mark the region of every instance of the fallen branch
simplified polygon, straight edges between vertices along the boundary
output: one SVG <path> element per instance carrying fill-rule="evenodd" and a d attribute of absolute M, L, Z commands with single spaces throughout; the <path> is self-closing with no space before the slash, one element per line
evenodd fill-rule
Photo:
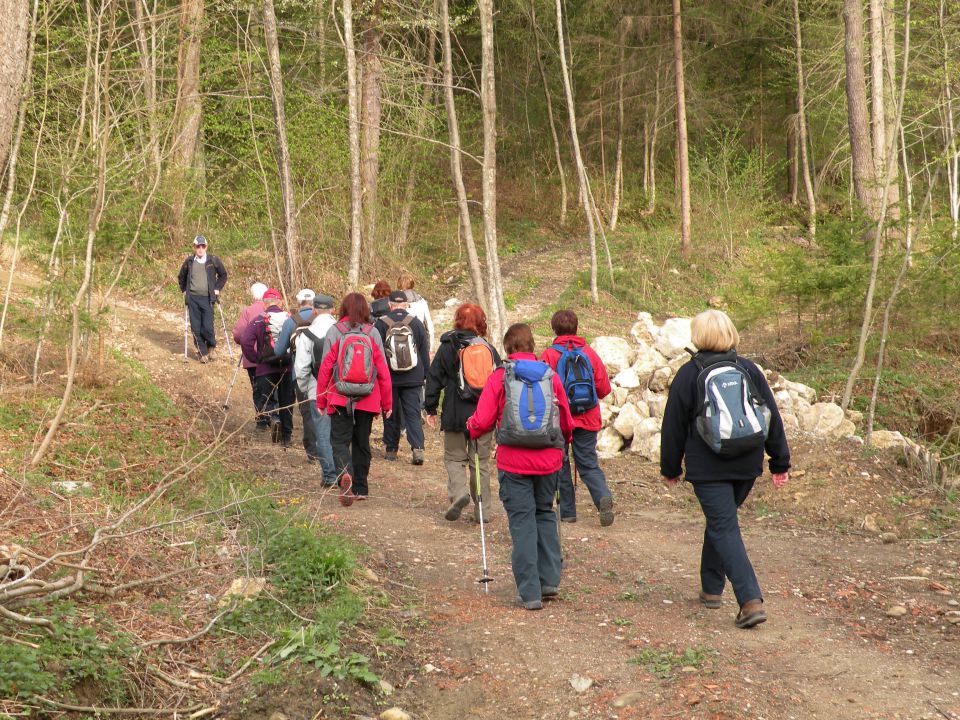
<path fill-rule="evenodd" d="M 234 609 L 235 604 L 231 604 L 231 606 L 225 609 L 212 618 L 204 628 L 192 635 L 183 638 L 167 639 L 160 639 L 148 641 L 139 646 L 142 650 L 150 647 L 166 645 L 190 643 L 208 633 L 219 619 Z"/>
<path fill-rule="evenodd" d="M 199 703 L 183 708 L 117 708 L 94 706 L 82 706 L 63 703 L 41 696 L 35 696 L 33 699 L 41 703 L 58 709 L 96 714 L 143 715 L 175 715 L 185 713 L 192 713 L 204 707 Z"/>

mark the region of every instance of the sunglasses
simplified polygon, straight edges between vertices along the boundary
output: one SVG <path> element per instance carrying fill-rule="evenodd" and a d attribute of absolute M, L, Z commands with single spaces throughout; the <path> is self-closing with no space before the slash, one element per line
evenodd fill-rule
<path fill-rule="evenodd" d="M 206 247 L 208 246 L 204 243 L 200 244 L 195 245 L 195 247 Z"/>

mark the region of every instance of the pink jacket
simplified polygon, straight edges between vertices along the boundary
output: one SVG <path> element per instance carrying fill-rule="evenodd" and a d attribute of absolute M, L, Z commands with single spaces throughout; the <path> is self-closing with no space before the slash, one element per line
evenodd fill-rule
<path fill-rule="evenodd" d="M 390 372 L 376 331 L 372 331 L 374 336 L 373 349 L 373 357 L 376 379 L 372 393 L 356 402 L 354 409 L 378 414 L 382 411 L 388 413 L 392 410 L 392 388 Z M 317 409 L 332 415 L 333 407 L 347 407 L 347 398 L 337 392 L 333 384 L 333 373 L 340 347 L 341 340 L 337 339 L 331 347 L 327 350 L 318 373 L 317 382 Z"/>
<path fill-rule="evenodd" d="M 603 399 L 611 393 L 611 386 L 607 371 L 603 362 L 597 354 L 586 342 L 584 338 L 573 335 L 563 335 L 555 338 L 553 343 L 565 346 L 569 344 L 582 349 L 589 359 L 594 371 L 594 384 L 596 388 L 598 398 Z M 596 432 L 602 428 L 602 423 L 599 405 L 580 415 L 573 415 L 573 421 L 574 427 Z M 540 359 L 548 364 L 555 372 L 561 354 L 551 346 L 543 350 Z"/>
<path fill-rule="evenodd" d="M 499 470 L 524 475 L 544 475 L 559 471 L 563 460 L 563 450 L 556 448 L 536 449 L 499 445 L 496 452 L 497 466 Z M 499 423 L 504 409 L 505 397 L 503 382 L 504 368 L 498 368 L 488 379 L 480 398 L 475 412 L 466 423 L 472 439 L 476 439 L 490 431 Z M 554 374 L 553 381 L 554 394 L 560 410 L 560 426 L 565 440 L 568 444 L 572 438 L 573 424 L 565 391 L 558 377 Z M 522 352 L 510 355 L 509 360 L 537 360 L 535 354 Z"/>
<path fill-rule="evenodd" d="M 258 300 L 243 309 L 233 328 L 232 333 L 234 341 L 239 347 L 246 330 L 253 320 L 265 312 L 265 307 L 262 300 Z M 257 363 L 252 363 L 240 354 L 243 368 L 255 368 Z"/>

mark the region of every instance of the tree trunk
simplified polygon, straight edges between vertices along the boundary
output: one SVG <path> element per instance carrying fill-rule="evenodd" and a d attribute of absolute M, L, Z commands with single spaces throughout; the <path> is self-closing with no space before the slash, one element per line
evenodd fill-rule
<path fill-rule="evenodd" d="M 799 156 L 808 210 L 808 233 L 811 239 L 815 238 L 816 232 L 816 202 L 808 157 L 808 144 L 805 108 L 805 80 L 802 56 L 802 29 L 799 11 L 799 0 L 793 0 L 793 11 L 795 31 L 795 43 L 797 86 L 797 106 L 798 110 L 797 127 L 797 142 L 799 146 Z"/>
<path fill-rule="evenodd" d="M 23 89 L 23 81 L 27 71 L 27 62 L 29 51 L 30 6 L 26 0 L 0 0 L 0 171 L 5 167 L 11 143 Z"/>
<path fill-rule="evenodd" d="M 844 0 L 843 17 L 845 32 L 844 50 L 846 73 L 845 89 L 847 98 L 847 114 L 851 153 L 853 187 L 858 200 L 871 219 L 877 220 L 879 208 L 876 179 L 866 102 L 866 86 L 863 55 L 864 33 L 861 0 Z"/>
<path fill-rule="evenodd" d="M 896 109 L 896 101 L 894 91 L 897 80 L 895 31 L 896 27 L 895 16 L 895 0 L 885 0 L 882 10 L 883 30 L 884 85 L 884 113 L 887 141 L 885 152 L 892 152 L 893 140 L 892 131 Z M 895 220 L 900 219 L 900 197 L 899 162 L 893 162 L 891 182 L 888 187 L 888 214 Z"/>
<path fill-rule="evenodd" d="M 657 192 L 656 175 L 657 141 L 659 125 L 661 102 L 661 81 L 662 57 L 658 50 L 657 59 L 657 68 L 655 80 L 655 96 L 649 152 L 649 184 L 647 194 L 647 206 L 643 213 L 648 216 L 654 213 L 656 208 Z"/>
<path fill-rule="evenodd" d="M 882 14 L 883 0 L 869 0 L 870 54 L 870 107 L 871 141 L 873 153 L 874 174 L 877 182 L 881 181 L 885 166 L 885 154 L 887 142 L 887 129 L 886 125 L 883 57 L 884 43 L 883 20 Z"/>
<path fill-rule="evenodd" d="M 381 36 L 379 26 L 380 1 L 376 0 L 370 9 L 363 33 L 362 80 L 361 84 L 362 100 L 362 138 L 361 142 L 362 154 L 361 174 L 363 189 L 364 217 L 364 255 L 368 265 L 373 262 L 376 247 L 378 207 L 379 152 L 382 108 L 382 85 L 383 75 L 381 55 Z"/>
<path fill-rule="evenodd" d="M 619 38 L 619 56 L 617 89 L 618 123 L 613 194 L 609 225 L 611 232 L 615 231 L 617 224 L 620 204 L 622 196 L 623 174 L 624 112 L 624 75 L 626 71 L 625 66 L 625 45 L 631 21 L 631 17 L 623 17 L 621 21 L 621 26 Z"/>
<path fill-rule="evenodd" d="M 297 214 L 297 206 L 291 174 L 291 162 L 286 127 L 283 84 L 276 20 L 273 0 L 264 0 L 263 6 L 264 18 L 264 34 L 267 52 L 269 75 L 277 141 L 276 151 L 282 203 L 287 264 L 286 269 L 292 288 L 303 284 L 303 273 L 299 253 L 299 238 Z"/>
<path fill-rule="evenodd" d="M 792 114 L 787 116 L 786 129 L 787 178 L 788 182 L 787 189 L 791 205 L 796 205 L 798 201 L 799 177 L 799 150 L 797 142 L 797 128 L 796 115 Z M 791 110 L 796 106 L 794 105 Z"/>
<path fill-rule="evenodd" d="M 673 47 L 675 71 L 677 128 L 678 172 L 680 187 L 681 221 L 681 253 L 683 257 L 689 257 L 691 250 L 691 209 L 687 129 L 686 120 L 682 24 L 681 0 L 673 0 Z"/>
<path fill-rule="evenodd" d="M 489 301 L 472 230 L 468 200 L 463 179 L 461 145 L 459 127 L 454 95 L 449 9 L 448 0 L 439 0 L 441 28 L 444 98 L 446 109 L 449 139 L 451 173 L 456 193 L 460 232 L 466 244 L 469 268 L 476 301 L 483 306 Z"/>
<path fill-rule="evenodd" d="M 354 290 L 359 286 L 360 263 L 362 244 L 361 230 L 362 226 L 362 200 L 361 167 L 359 101 L 357 89 L 357 69 L 353 22 L 352 0 L 343 0 L 343 14 L 344 30 L 343 35 L 347 72 L 348 116 L 348 130 L 350 154 L 351 220 L 350 227 L 350 254 L 347 285 L 349 290 Z"/>
<path fill-rule="evenodd" d="M 531 0 L 531 16 L 538 67 L 543 87 L 549 122 L 560 183 L 561 197 L 560 224 L 565 225 L 568 206 L 568 195 L 565 172 L 562 160 L 562 153 L 554 115 L 552 100 L 540 46 L 540 31 L 536 22 L 535 3 Z"/>
<path fill-rule="evenodd" d="M 191 184 L 199 137 L 202 107 L 199 86 L 201 44 L 204 13 L 204 0 L 180 0 L 180 34 L 177 69 L 177 95 L 173 125 L 173 136 L 169 164 L 169 177 L 171 184 L 171 233 L 174 244 L 182 244 L 184 237 L 184 218 L 186 198 Z"/>
<path fill-rule="evenodd" d="M 493 0 L 479 0 L 482 58 L 481 81 L 481 96 L 484 146 L 482 178 L 484 231 L 488 276 L 488 291 L 493 322 L 492 331 L 495 339 L 500 341 L 506 317 L 498 252 L 497 228 L 496 178 L 497 103 L 496 99 Z"/>
<path fill-rule="evenodd" d="M 960 227 L 960 150 L 958 146 L 951 73 L 951 50 L 948 33 L 945 26 L 946 21 L 945 12 L 946 0 L 940 0 L 938 13 L 939 31 L 942 47 L 943 94 L 944 98 L 943 108 L 944 118 L 943 126 L 944 148 L 948 187 L 948 205 L 952 228 L 951 234 L 952 240 L 956 241 Z"/>
<path fill-rule="evenodd" d="M 587 222 L 590 257 L 590 284 L 592 301 L 596 304 L 599 300 L 597 281 L 597 258 L 595 216 L 591 201 L 591 194 L 588 189 L 588 180 L 581 152 L 572 87 L 567 63 L 564 30 L 562 0 L 556 0 L 556 9 L 559 51 L 561 70 L 567 104 L 569 127 L 579 186 L 579 200 Z"/>

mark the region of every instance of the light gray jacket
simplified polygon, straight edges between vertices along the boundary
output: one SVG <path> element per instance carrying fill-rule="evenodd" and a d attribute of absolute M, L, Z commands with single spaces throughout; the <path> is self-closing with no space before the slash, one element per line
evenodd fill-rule
<path fill-rule="evenodd" d="M 316 400 L 316 378 L 311 369 L 313 361 L 314 341 L 308 336 L 301 332 L 296 343 L 296 353 L 294 363 L 294 371 L 297 384 L 300 392 L 308 396 L 310 400 Z M 329 313 L 323 313 L 314 318 L 309 327 L 310 332 L 322 340 L 336 323 L 335 317 Z"/>

